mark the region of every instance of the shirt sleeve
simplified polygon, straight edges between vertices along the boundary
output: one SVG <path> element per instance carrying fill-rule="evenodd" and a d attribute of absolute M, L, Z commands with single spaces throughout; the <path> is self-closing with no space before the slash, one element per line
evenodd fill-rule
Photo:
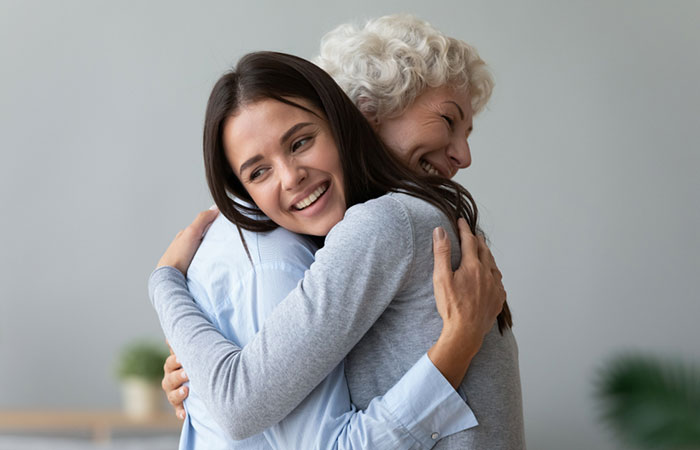
<path fill-rule="evenodd" d="M 400 290 L 411 272 L 414 259 L 413 230 L 409 217 L 402 203 L 384 196 L 381 201 L 372 201 L 349 210 L 345 218 L 327 236 L 324 248 L 317 252 L 316 261 L 299 284 L 271 313 L 254 339 L 242 349 L 228 341 L 210 324 L 192 300 L 182 275 L 173 268 L 165 267 L 155 270 L 149 281 L 149 292 L 167 338 L 188 370 L 191 380 L 205 380 L 201 389 L 195 385 L 218 422 L 235 439 L 241 439 L 258 433 L 279 422 L 304 400 L 311 392 L 341 361 L 377 319 Z"/>
<path fill-rule="evenodd" d="M 475 417 L 465 402 L 436 368 L 425 354 L 384 396 L 373 399 L 364 411 L 358 411 L 352 406 L 342 361 L 299 406 L 280 422 L 264 431 L 264 435 L 273 448 L 336 449 L 340 450 L 372 448 L 376 450 L 385 450 L 431 448 L 439 438 L 476 425 Z M 219 329 L 235 330 L 239 344 L 244 345 L 259 331 L 260 327 L 281 300 L 295 288 L 311 261 L 305 265 L 276 261 L 258 265 L 241 278 L 233 290 L 239 301 L 234 303 L 235 307 L 209 308 L 218 312 L 207 314 L 207 307 L 202 304 L 202 310 Z M 200 282 L 207 283 L 208 275 L 191 269 L 188 279 L 189 291 L 197 298 L 204 297 L 205 290 Z M 214 289 L 212 294 L 223 298 L 208 300 L 205 304 L 231 303 L 228 293 Z M 232 313 L 238 309 L 238 315 Z"/>
<path fill-rule="evenodd" d="M 426 354 L 383 396 L 374 398 L 365 410 L 359 411 L 351 404 L 342 363 L 331 372 L 294 411 L 279 423 L 267 429 L 264 433 L 273 448 L 337 449 L 342 450 L 371 448 L 376 450 L 415 449 L 431 448 L 442 438 L 477 425 L 476 419 L 466 403 L 435 367 Z"/>

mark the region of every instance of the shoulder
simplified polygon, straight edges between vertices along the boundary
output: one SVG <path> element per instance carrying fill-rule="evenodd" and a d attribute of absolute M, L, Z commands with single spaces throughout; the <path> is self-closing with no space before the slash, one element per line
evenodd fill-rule
<path fill-rule="evenodd" d="M 291 270 L 305 270 L 313 262 L 316 245 L 307 237 L 293 233 L 282 228 L 263 233 L 239 229 L 223 215 L 219 215 L 205 235 L 187 274 L 220 272 L 223 268 L 224 271 L 237 273 L 240 277 L 254 268 L 278 266 L 282 267 L 289 266 Z"/>
<path fill-rule="evenodd" d="M 352 206 L 347 210 L 343 220 L 333 230 L 339 226 L 346 228 L 350 226 L 360 225 L 370 227 L 401 227 L 410 226 L 410 216 L 409 212 L 404 204 L 396 198 L 394 194 L 387 194 L 380 197 Z"/>
<path fill-rule="evenodd" d="M 410 212 L 405 205 L 391 194 L 387 194 L 360 204 L 355 205 L 348 209 L 342 221 L 337 224 L 330 232 L 326 238 L 325 247 L 329 246 L 347 249 L 357 249 L 362 252 L 373 253 L 394 251 L 396 247 L 404 248 L 410 255 L 412 251 L 412 243 L 414 239 L 414 230 Z"/>
<path fill-rule="evenodd" d="M 386 228 L 395 233 L 397 232 L 404 236 L 408 233 L 422 232 L 422 228 L 429 227 L 443 226 L 449 222 L 442 212 L 434 205 L 422 199 L 403 193 L 390 193 L 354 206 L 348 209 L 344 219 L 339 225 L 344 224 L 341 229 L 356 228 Z"/>

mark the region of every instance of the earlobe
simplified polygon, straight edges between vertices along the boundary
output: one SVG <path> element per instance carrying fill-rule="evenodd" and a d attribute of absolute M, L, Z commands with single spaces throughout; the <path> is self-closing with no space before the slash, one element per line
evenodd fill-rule
<path fill-rule="evenodd" d="M 377 117 L 376 111 L 371 107 L 371 102 L 368 98 L 364 97 L 360 97 L 357 102 L 357 106 L 360 111 L 373 128 L 376 133 L 379 129 L 379 121 Z"/>
<path fill-rule="evenodd" d="M 377 134 L 379 131 L 380 126 L 380 122 L 375 113 L 373 112 L 368 111 L 364 111 L 360 110 L 373 129 Z"/>
<path fill-rule="evenodd" d="M 370 124 L 375 132 L 378 133 L 380 128 L 380 123 L 377 117 L 375 116 L 374 118 L 368 119 Z"/>

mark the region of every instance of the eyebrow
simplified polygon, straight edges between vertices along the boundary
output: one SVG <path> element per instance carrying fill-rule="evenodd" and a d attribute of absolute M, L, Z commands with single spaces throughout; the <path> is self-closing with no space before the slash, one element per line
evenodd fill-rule
<path fill-rule="evenodd" d="M 460 114 L 461 119 L 464 120 L 465 116 L 463 111 L 462 109 L 456 102 L 452 101 L 446 101 L 442 103 L 450 103 L 456 106 Z"/>
<path fill-rule="evenodd" d="M 313 124 L 310 122 L 303 122 L 294 125 L 283 134 L 279 141 L 281 146 L 293 135 L 301 129 L 305 127 Z M 252 165 L 253 165 L 263 159 L 262 155 L 258 154 L 250 158 L 243 163 L 239 168 L 239 174 L 243 174 L 243 171 Z"/>
<path fill-rule="evenodd" d="M 241 174 L 242 175 L 244 170 L 250 166 L 258 162 L 263 159 L 262 155 L 259 154 L 247 160 L 240 166 L 239 170 L 239 174 Z"/>
<path fill-rule="evenodd" d="M 280 139 L 280 145 L 284 145 L 284 144 L 290 137 L 301 129 L 307 126 L 312 125 L 312 123 L 308 122 L 303 122 L 295 125 L 285 132 Z"/>

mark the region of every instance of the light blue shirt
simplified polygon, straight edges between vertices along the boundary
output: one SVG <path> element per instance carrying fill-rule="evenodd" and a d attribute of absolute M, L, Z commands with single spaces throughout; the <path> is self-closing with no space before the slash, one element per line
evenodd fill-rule
<path fill-rule="evenodd" d="M 315 449 L 338 448 L 407 449 L 430 448 L 441 438 L 477 425 L 476 418 L 466 403 L 424 354 L 406 374 L 384 396 L 373 399 L 364 411 L 357 411 L 351 402 L 342 362 L 285 419 L 261 433 L 241 441 L 232 440 L 217 423 L 196 391 L 191 389 L 185 404 L 187 414 L 181 434 L 180 449 Z M 187 282 L 190 292 L 203 312 L 225 337 L 241 347 L 251 340 L 272 310 L 298 284 L 313 261 L 316 247 L 310 239 L 280 228 L 268 233 L 243 232 L 252 262 L 248 259 L 237 229 L 221 214 L 211 226 L 189 268 Z"/>

